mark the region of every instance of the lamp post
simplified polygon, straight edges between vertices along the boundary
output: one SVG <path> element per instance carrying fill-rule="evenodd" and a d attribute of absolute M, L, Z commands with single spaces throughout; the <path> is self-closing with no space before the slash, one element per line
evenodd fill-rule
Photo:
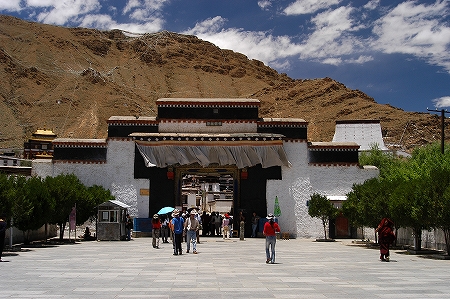
<path fill-rule="evenodd" d="M 444 154 L 444 141 L 445 137 L 444 135 L 445 123 L 444 121 L 445 117 L 445 113 L 449 113 L 447 110 L 443 109 L 439 110 L 435 109 L 428 109 L 427 107 L 427 111 L 436 112 L 441 112 L 441 153 Z"/>

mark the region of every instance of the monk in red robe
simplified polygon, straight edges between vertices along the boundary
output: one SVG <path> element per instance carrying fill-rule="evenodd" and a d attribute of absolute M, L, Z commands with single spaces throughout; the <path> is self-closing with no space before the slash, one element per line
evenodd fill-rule
<path fill-rule="evenodd" d="M 376 230 L 377 233 L 378 231 L 378 242 L 380 246 L 380 260 L 383 261 L 389 262 L 389 249 L 390 245 L 394 242 L 395 238 L 395 235 L 393 231 L 394 225 L 393 221 L 388 218 L 383 218 Z"/>

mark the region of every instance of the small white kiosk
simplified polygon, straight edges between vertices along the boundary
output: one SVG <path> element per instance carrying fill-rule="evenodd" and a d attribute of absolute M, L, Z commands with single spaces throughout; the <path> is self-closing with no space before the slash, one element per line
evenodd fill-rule
<path fill-rule="evenodd" d="M 103 203 L 98 206 L 97 231 L 97 240 L 107 240 L 111 241 L 116 240 L 126 240 L 126 228 L 125 230 L 127 210 L 130 206 L 127 205 L 117 200 L 110 200 L 104 203 Z"/>

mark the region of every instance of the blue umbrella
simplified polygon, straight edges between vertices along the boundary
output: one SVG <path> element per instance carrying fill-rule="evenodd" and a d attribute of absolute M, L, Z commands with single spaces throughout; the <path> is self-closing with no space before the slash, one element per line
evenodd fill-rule
<path fill-rule="evenodd" d="M 161 215 L 169 213 L 170 213 L 175 209 L 172 207 L 164 207 L 160 209 L 157 214 Z"/>

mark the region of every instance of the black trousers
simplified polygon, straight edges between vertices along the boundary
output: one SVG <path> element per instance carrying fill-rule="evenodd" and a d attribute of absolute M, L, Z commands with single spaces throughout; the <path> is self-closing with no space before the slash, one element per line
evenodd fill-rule
<path fill-rule="evenodd" d="M 183 234 L 181 233 L 175 233 L 174 236 L 175 246 L 174 253 L 182 253 L 182 249 L 181 244 L 182 244 Z"/>

